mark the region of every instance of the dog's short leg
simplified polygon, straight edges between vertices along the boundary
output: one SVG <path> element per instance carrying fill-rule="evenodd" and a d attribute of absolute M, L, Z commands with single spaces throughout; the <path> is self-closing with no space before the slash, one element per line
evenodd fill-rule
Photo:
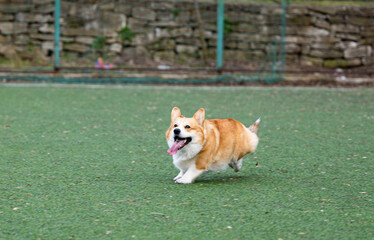
<path fill-rule="evenodd" d="M 234 158 L 233 158 L 229 164 L 230 167 L 234 169 L 235 172 L 238 172 L 239 171 L 238 164 L 238 160 Z"/>
<path fill-rule="evenodd" d="M 235 172 L 237 172 L 241 169 L 242 165 L 242 159 L 236 160 L 238 159 L 233 158 L 229 164 L 230 167 L 234 169 Z"/>
<path fill-rule="evenodd" d="M 186 172 L 183 176 L 175 181 L 175 183 L 189 184 L 190 183 L 194 182 L 194 180 L 204 172 L 204 170 L 200 170 L 196 169 L 196 167 L 194 163 Z"/>
<path fill-rule="evenodd" d="M 242 165 L 242 161 L 243 159 L 242 158 L 238 160 L 237 163 L 237 170 L 238 168 L 237 172 L 238 171 L 241 169 Z"/>
<path fill-rule="evenodd" d="M 184 174 L 184 171 L 180 170 L 180 173 L 173 179 L 174 181 L 181 178 Z"/>

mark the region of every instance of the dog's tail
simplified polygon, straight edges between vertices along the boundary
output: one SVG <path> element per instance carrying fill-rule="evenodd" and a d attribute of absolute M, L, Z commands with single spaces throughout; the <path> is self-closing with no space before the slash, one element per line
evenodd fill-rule
<path fill-rule="evenodd" d="M 248 127 L 249 130 L 254 133 L 257 134 L 259 126 L 261 120 L 260 118 L 256 120 L 252 125 Z"/>

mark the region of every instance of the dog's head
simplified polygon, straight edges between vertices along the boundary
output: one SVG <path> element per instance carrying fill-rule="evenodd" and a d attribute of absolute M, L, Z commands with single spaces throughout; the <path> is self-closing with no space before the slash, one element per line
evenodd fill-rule
<path fill-rule="evenodd" d="M 169 147 L 168 154 L 173 155 L 177 154 L 181 156 L 186 156 L 186 158 L 190 158 L 194 156 L 201 150 L 204 140 L 204 132 L 205 110 L 202 108 L 197 111 L 192 118 L 186 118 L 182 116 L 179 108 L 173 107 L 171 114 L 171 124 L 169 128 L 166 133 L 166 137 Z"/>

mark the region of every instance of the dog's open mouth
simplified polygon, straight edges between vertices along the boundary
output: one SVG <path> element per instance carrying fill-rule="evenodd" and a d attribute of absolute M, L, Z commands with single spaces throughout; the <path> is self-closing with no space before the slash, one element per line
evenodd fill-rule
<path fill-rule="evenodd" d="M 190 137 L 184 138 L 176 137 L 174 138 L 174 142 L 173 144 L 168 151 L 169 156 L 170 155 L 173 155 L 177 153 L 177 151 L 181 149 L 187 145 L 187 144 L 191 142 L 192 138 Z"/>

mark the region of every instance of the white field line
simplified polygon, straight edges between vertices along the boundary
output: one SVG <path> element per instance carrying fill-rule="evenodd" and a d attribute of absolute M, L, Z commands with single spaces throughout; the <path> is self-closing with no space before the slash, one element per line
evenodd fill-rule
<path fill-rule="evenodd" d="M 58 83 L 0 83 L 0 87 L 43 87 L 66 88 L 75 88 L 98 89 L 136 89 L 159 90 L 222 90 L 229 90 L 233 91 L 238 90 L 276 90 L 307 91 L 313 90 L 340 91 L 350 91 L 361 90 L 365 88 L 340 88 L 318 87 L 292 87 L 270 86 L 194 86 L 152 85 L 137 85 L 131 84 L 127 85 L 113 84 L 74 84 L 68 83 L 64 84 Z"/>

